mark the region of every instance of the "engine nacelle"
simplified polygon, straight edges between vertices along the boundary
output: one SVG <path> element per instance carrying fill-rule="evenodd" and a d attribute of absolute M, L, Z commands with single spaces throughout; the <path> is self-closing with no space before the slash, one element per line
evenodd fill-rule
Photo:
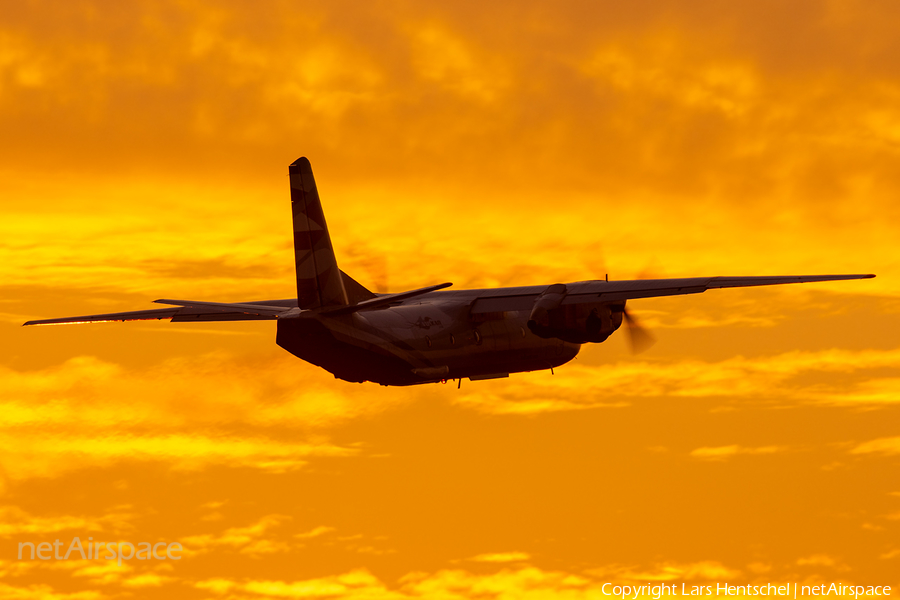
<path fill-rule="evenodd" d="M 611 334 L 621 326 L 623 318 L 624 303 L 612 305 L 605 303 L 565 303 L 568 288 L 563 284 L 553 284 L 541 293 L 536 300 L 527 323 L 528 328 L 537 336 L 545 339 L 556 338 L 572 343 L 597 343 L 605 341 Z"/>

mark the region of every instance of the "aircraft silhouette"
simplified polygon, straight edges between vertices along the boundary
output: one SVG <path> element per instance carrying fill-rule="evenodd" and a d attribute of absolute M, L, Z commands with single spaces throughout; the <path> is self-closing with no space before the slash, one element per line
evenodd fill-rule
<path fill-rule="evenodd" d="M 768 277 L 715 277 L 610 281 L 603 280 L 520 287 L 439 291 L 453 284 L 443 283 L 401 293 L 379 294 L 371 292 L 338 268 L 310 164 L 304 157 L 289 165 L 298 298 L 255 301 L 232 303 L 163 299 L 154 301 L 172 308 L 29 321 L 23 325 L 36 325 L 162 319 L 178 322 L 254 320 L 277 320 L 277 344 L 294 355 L 332 373 L 337 378 L 351 382 L 374 382 L 384 385 L 410 385 L 466 378 L 477 380 L 505 377 L 511 373 L 548 369 L 562 365 L 576 356 L 582 344 L 603 342 L 625 322 L 629 327 L 634 347 L 648 344 L 649 338 L 624 308 L 628 299 L 701 293 L 708 289 L 870 278 L 875 275 L 772 276 Z"/>

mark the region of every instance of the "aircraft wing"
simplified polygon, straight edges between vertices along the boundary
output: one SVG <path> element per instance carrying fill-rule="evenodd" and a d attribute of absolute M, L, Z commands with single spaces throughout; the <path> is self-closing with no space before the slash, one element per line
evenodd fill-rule
<path fill-rule="evenodd" d="M 611 301 L 699 293 L 712 289 L 723 288 L 763 286 L 786 284 L 873 278 L 872 274 L 854 274 L 848 275 L 767 276 L 720 277 L 617 281 L 608 282 L 600 281 L 571 284 L 565 303 L 569 300 L 576 301 Z"/>
<path fill-rule="evenodd" d="M 183 305 L 162 309 L 100 314 L 61 318 L 28 321 L 23 325 L 51 325 L 92 323 L 101 322 L 169 319 L 173 322 L 224 321 L 249 320 L 275 320 L 278 313 L 288 310 L 290 306 L 216 303 L 205 302 L 171 301 L 172 304 L 183 303 Z"/>
<path fill-rule="evenodd" d="M 873 278 L 873 274 L 850 274 L 843 275 L 770 276 L 716 277 L 606 281 L 587 281 L 566 284 L 567 292 L 562 304 L 575 304 L 593 302 L 613 302 L 643 298 L 701 293 L 710 289 L 739 287 L 762 286 L 785 284 Z M 538 295 L 545 288 L 519 288 L 522 293 L 498 293 L 482 296 L 472 306 L 472 313 L 531 310 Z"/>

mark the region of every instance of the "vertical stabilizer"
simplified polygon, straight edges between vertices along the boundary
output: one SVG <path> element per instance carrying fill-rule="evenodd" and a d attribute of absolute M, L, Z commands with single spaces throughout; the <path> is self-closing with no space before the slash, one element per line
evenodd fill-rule
<path fill-rule="evenodd" d="M 314 179 L 310 163 L 305 157 L 301 157 L 289 166 L 294 235 L 294 244 L 299 308 L 307 309 L 348 304 L 348 299 L 334 253 Z"/>

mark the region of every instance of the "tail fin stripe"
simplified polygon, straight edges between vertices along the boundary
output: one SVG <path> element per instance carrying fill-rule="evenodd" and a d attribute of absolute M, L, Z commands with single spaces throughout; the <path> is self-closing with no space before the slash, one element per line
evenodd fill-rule
<path fill-rule="evenodd" d="M 294 234 L 295 261 L 297 273 L 298 305 L 302 308 L 317 308 L 327 306 L 341 306 L 349 304 L 337 264 L 310 164 L 306 158 L 300 158 L 289 166 Z"/>

